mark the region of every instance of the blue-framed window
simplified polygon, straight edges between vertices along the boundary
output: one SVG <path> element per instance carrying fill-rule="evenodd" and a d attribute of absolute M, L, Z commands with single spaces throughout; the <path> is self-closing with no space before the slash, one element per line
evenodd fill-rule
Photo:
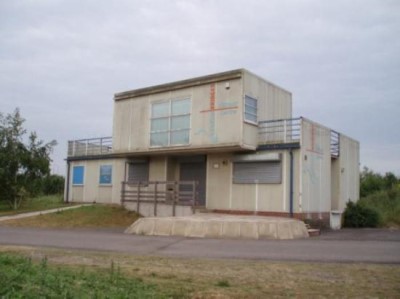
<path fill-rule="evenodd" d="M 72 181 L 73 185 L 83 185 L 84 183 L 84 166 L 74 166 L 73 169 L 73 177 Z"/>
<path fill-rule="evenodd" d="M 99 183 L 102 184 L 111 184 L 112 182 L 112 165 L 101 165 L 100 168 Z"/>
<path fill-rule="evenodd" d="M 249 96 L 245 95 L 245 99 L 244 104 L 245 104 L 244 109 L 244 118 L 245 122 L 249 122 L 255 124 L 257 124 L 257 113 L 258 109 L 257 104 L 257 99 L 253 98 Z"/>

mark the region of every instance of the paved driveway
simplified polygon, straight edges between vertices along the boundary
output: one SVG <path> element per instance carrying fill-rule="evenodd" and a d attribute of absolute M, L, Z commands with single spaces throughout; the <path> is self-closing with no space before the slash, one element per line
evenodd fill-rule
<path fill-rule="evenodd" d="M 114 251 L 142 255 L 151 255 L 196 258 L 226 258 L 253 259 L 281 261 L 337 262 L 385 263 L 400 264 L 400 230 L 380 230 L 376 229 L 348 230 L 343 230 L 336 232 L 325 232 L 322 236 L 307 239 L 295 240 L 234 240 L 212 239 L 200 239 L 177 237 L 160 237 L 125 235 L 119 230 L 74 230 L 23 228 L 0 226 L 0 245 L 21 245 L 86 250 Z"/>

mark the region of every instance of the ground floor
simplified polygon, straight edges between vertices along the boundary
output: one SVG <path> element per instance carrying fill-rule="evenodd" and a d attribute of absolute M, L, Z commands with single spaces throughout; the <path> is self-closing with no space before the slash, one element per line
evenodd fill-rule
<path fill-rule="evenodd" d="M 215 212 L 235 214 L 253 214 L 257 215 L 294 217 L 302 219 L 321 219 L 328 221 L 332 210 L 343 210 L 347 201 L 357 201 L 359 194 L 358 158 L 358 147 L 343 138 L 339 155 L 332 157 L 328 144 L 319 146 L 316 150 L 302 147 L 298 144 L 282 147 L 265 147 L 253 152 L 220 152 L 212 153 L 155 155 L 151 156 L 97 157 L 69 160 L 65 195 L 66 201 L 77 202 L 122 203 L 146 216 L 179 216 L 193 213 L 193 208 L 200 208 Z"/>

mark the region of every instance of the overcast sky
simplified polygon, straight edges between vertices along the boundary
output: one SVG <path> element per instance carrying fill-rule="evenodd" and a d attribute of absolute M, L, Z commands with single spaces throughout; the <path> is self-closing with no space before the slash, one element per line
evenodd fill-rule
<path fill-rule="evenodd" d="M 308 0 L 290 1 L 234 1 L 172 1 L 30 0 L 0 0 L 0 112 L 9 113 L 19 106 L 28 130 L 37 132 L 40 138 L 46 141 L 56 139 L 59 143 L 53 154 L 52 172 L 65 174 L 66 140 L 91 137 L 112 136 L 113 93 L 243 67 L 291 91 L 293 95 L 294 116 L 304 116 L 359 140 L 361 145 L 361 165 L 383 173 L 390 170 L 400 176 L 400 1 L 393 0 L 327 1 Z"/>

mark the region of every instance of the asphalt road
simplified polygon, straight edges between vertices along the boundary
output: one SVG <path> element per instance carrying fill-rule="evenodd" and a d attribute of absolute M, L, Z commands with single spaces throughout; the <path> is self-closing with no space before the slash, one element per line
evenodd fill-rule
<path fill-rule="evenodd" d="M 150 255 L 195 258 L 227 258 L 286 261 L 331 262 L 360 263 L 377 263 L 400 264 L 400 230 L 383 230 L 375 229 L 351 230 L 347 229 L 335 232 L 325 232 L 319 237 L 297 240 L 243 240 L 201 239 L 177 237 L 161 237 L 126 235 L 118 230 L 83 230 L 20 228 L 0 226 L 0 245 L 17 245 L 85 250 L 111 251 L 129 253 L 140 255 Z"/>

